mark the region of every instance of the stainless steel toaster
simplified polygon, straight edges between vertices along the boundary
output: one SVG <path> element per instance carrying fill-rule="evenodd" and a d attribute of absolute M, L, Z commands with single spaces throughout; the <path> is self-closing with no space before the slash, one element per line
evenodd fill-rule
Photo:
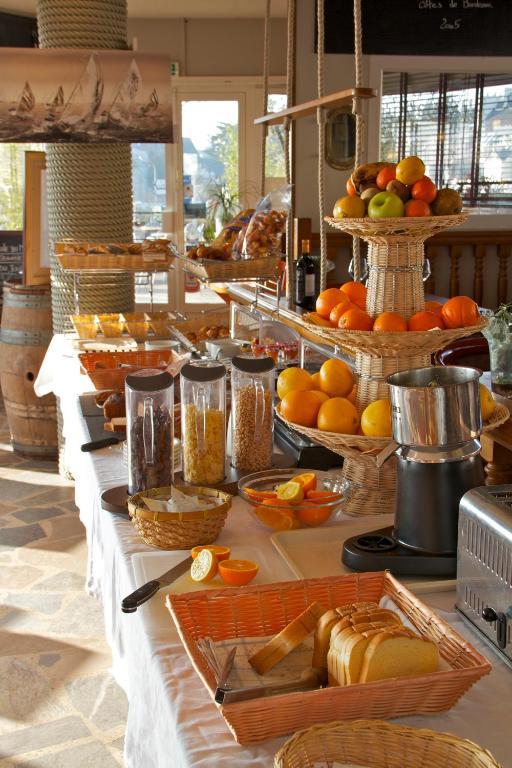
<path fill-rule="evenodd" d="M 461 498 L 459 515 L 457 565 L 457 594 L 456 607 L 471 624 L 478 629 L 505 661 L 512 665 L 512 485 L 476 487 Z"/>

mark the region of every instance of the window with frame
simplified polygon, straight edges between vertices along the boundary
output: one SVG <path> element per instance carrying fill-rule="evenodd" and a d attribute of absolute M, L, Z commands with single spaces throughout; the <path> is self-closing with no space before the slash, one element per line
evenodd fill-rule
<path fill-rule="evenodd" d="M 512 207 L 512 74 L 484 74 L 383 72 L 380 135 L 380 159 L 393 161 L 411 155 L 417 155 L 424 160 L 427 174 L 439 188 L 449 186 L 459 191 L 466 206 Z"/>

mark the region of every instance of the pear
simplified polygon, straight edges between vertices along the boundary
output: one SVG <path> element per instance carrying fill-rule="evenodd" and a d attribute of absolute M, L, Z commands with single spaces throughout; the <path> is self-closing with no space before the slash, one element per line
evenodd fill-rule
<path fill-rule="evenodd" d="M 431 204 L 431 208 L 432 214 L 436 216 L 445 215 L 452 215 L 460 213 L 462 211 L 463 203 L 460 194 L 455 190 L 448 188 L 444 188 L 439 190 L 435 199 Z"/>
<path fill-rule="evenodd" d="M 396 194 L 404 203 L 409 199 L 410 194 L 409 189 L 406 185 L 396 179 L 389 182 L 386 187 L 386 191 Z"/>

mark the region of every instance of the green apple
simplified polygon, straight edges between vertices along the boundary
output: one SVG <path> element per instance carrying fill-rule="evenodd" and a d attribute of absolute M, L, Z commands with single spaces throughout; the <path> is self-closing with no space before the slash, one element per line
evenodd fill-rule
<path fill-rule="evenodd" d="M 392 192 L 382 191 L 371 198 L 368 207 L 368 215 L 372 218 L 404 217 L 404 205 L 399 196 Z"/>

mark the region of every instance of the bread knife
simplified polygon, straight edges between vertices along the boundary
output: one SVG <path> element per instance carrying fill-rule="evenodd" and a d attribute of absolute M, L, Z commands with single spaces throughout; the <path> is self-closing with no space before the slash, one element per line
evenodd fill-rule
<path fill-rule="evenodd" d="M 303 681 L 295 681 L 288 683 L 235 689 L 227 688 L 217 688 L 215 694 L 215 701 L 220 704 L 228 704 L 246 700 L 295 692 L 302 692 L 312 690 L 317 690 L 323 687 L 318 680 L 310 679 Z"/>
<path fill-rule="evenodd" d="M 122 600 L 121 607 L 122 612 L 127 613 L 132 613 L 136 611 L 138 607 L 147 601 L 163 587 L 169 585 L 190 568 L 194 558 L 190 556 L 178 564 L 164 573 L 156 579 L 150 581 L 144 584 Z"/>

